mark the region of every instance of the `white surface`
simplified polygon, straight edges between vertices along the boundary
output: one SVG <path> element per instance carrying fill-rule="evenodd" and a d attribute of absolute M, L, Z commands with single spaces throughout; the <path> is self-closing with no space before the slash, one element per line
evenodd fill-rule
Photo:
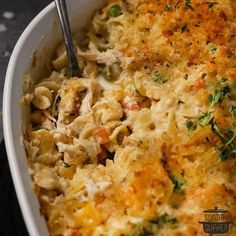
<path fill-rule="evenodd" d="M 7 29 L 5 25 L 4 24 L 0 24 L 0 32 L 5 32 Z"/>
<path fill-rule="evenodd" d="M 61 33 L 58 22 L 54 3 L 52 3 L 41 12 L 30 24 L 26 29 L 18 41 L 11 56 L 6 75 L 3 100 L 3 117 L 4 135 L 7 153 L 13 179 L 18 199 L 28 231 L 31 236 L 49 236 L 43 217 L 40 215 L 38 202 L 33 192 L 32 185 L 28 170 L 25 152 L 23 147 L 20 143 L 20 139 L 22 131 L 22 123 L 20 104 L 20 100 L 23 89 L 23 80 L 24 76 L 29 70 L 33 53 L 36 51 L 37 59 L 36 66 L 30 72 L 34 79 L 40 78 L 43 73 L 42 69 L 47 62 L 46 58 L 50 59 L 51 54 L 61 37 Z M 68 0 L 67 5 L 72 24 L 72 30 L 81 29 L 89 21 L 93 11 L 101 6 L 105 2 L 101 0 Z"/>
<path fill-rule="evenodd" d="M 10 20 L 12 20 L 15 16 L 13 12 L 5 11 L 2 15 L 3 18 Z"/>

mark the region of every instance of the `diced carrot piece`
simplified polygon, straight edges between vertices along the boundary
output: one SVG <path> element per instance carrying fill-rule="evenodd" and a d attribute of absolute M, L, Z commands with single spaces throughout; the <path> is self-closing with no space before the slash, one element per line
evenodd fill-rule
<path fill-rule="evenodd" d="M 198 80 L 195 86 L 197 89 L 204 89 L 206 85 L 206 81 L 205 80 L 201 78 L 201 79 Z"/>
<path fill-rule="evenodd" d="M 110 142 L 109 138 L 110 134 L 110 132 L 108 132 L 104 127 L 100 127 L 96 129 L 95 129 L 93 133 L 96 140 L 99 144 L 106 144 Z"/>
<path fill-rule="evenodd" d="M 99 153 L 98 157 L 98 161 L 102 161 L 102 160 L 106 159 L 107 156 L 105 147 L 102 145 L 101 146 L 101 153 Z"/>
<path fill-rule="evenodd" d="M 126 56 L 131 57 L 133 56 L 133 52 L 129 49 L 127 49 L 127 48 L 123 50 L 123 54 Z"/>
<path fill-rule="evenodd" d="M 69 228 L 67 229 L 66 229 L 65 233 L 64 231 L 64 236 L 77 236 L 79 233 L 78 229 Z"/>
<path fill-rule="evenodd" d="M 135 103 L 131 104 L 124 104 L 124 109 L 129 110 L 135 111 L 139 111 L 140 109 L 139 105 Z"/>
<path fill-rule="evenodd" d="M 124 110 L 124 112 L 127 112 L 131 110 L 134 111 L 139 111 L 140 109 L 140 107 L 138 103 L 138 98 L 134 97 L 127 96 L 123 99 L 122 103 L 122 107 Z"/>

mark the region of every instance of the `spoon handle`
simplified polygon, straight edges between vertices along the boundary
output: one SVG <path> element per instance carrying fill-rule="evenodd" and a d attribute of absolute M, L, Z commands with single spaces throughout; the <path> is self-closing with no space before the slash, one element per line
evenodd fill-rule
<path fill-rule="evenodd" d="M 54 0 L 55 2 L 59 18 L 61 27 L 63 33 L 66 51 L 67 51 L 68 60 L 69 70 L 69 76 L 71 77 L 75 77 L 80 75 L 81 73 L 78 63 L 76 55 L 76 52 L 73 44 L 71 30 L 70 28 L 68 16 L 66 4 L 65 0 Z"/>

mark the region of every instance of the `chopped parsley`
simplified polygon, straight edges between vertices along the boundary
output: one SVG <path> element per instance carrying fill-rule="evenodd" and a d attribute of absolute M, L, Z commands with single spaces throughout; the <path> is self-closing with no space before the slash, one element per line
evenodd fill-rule
<path fill-rule="evenodd" d="M 108 13 L 108 17 L 110 18 L 114 18 L 119 16 L 122 15 L 122 10 L 120 6 L 116 4 L 117 5 L 112 5 L 109 10 Z"/>
<path fill-rule="evenodd" d="M 190 9 L 193 10 L 193 8 L 191 4 L 191 0 L 184 0 L 184 1 L 180 3 L 177 7 L 178 8 L 182 7 L 180 6 L 185 6 L 185 7 Z"/>
<path fill-rule="evenodd" d="M 206 4 L 207 4 L 209 8 L 211 8 L 220 3 L 216 2 L 206 2 Z"/>
<path fill-rule="evenodd" d="M 170 11 L 175 9 L 175 6 L 172 5 L 168 3 L 167 2 L 165 6 L 167 10 L 171 10 Z"/>
<path fill-rule="evenodd" d="M 185 6 L 186 7 L 190 9 L 194 9 L 193 8 L 191 4 L 191 0 L 185 0 L 184 4 Z"/>
<path fill-rule="evenodd" d="M 210 125 L 211 129 L 212 132 L 220 139 L 221 143 L 221 144 L 216 147 L 215 146 L 215 150 L 219 153 L 220 160 L 225 160 L 232 156 L 234 154 L 236 154 L 236 145 L 234 141 L 236 137 L 236 123 L 231 125 L 230 127 L 225 127 L 221 129 L 220 129 L 218 125 L 215 121 L 211 111 L 209 111 L 198 118 L 198 122 L 194 122 L 190 120 L 186 124 L 188 129 L 191 130 L 195 130 L 198 123 L 201 127 L 205 127 L 209 125 Z M 174 191 L 181 188 L 182 185 L 176 179 L 172 177 L 170 177 L 174 185 Z M 230 112 L 236 112 L 236 107 L 232 106 L 230 108 Z"/>
<path fill-rule="evenodd" d="M 183 25 L 182 29 L 182 33 L 187 32 L 187 24 Z"/>
<path fill-rule="evenodd" d="M 152 80 L 158 84 L 163 84 L 167 82 L 168 80 L 166 77 L 157 71 L 158 72 L 155 72 L 152 78 Z"/>
<path fill-rule="evenodd" d="M 217 83 L 220 84 L 228 81 L 228 79 L 223 77 L 223 78 L 218 81 Z"/>
<path fill-rule="evenodd" d="M 60 74 L 66 77 L 69 75 L 68 68 L 62 68 L 60 72 Z"/>
<path fill-rule="evenodd" d="M 100 64 L 98 67 L 100 73 L 101 71 L 101 73 L 105 78 L 107 76 L 108 72 L 106 65 Z"/>
<path fill-rule="evenodd" d="M 37 131 L 45 128 L 41 125 L 37 125 L 32 128 L 34 129 L 32 130 Z"/>
<path fill-rule="evenodd" d="M 216 53 L 217 49 L 217 47 L 216 46 L 212 46 L 211 48 L 210 46 L 209 53 L 210 54 L 212 55 Z"/>
<path fill-rule="evenodd" d="M 165 224 L 173 224 L 177 223 L 177 219 L 176 218 L 171 216 L 167 214 L 163 214 L 165 215 L 161 215 L 158 220 L 158 223 L 162 225 Z"/>
<path fill-rule="evenodd" d="M 235 141 L 236 135 L 236 120 L 228 127 L 220 128 L 216 122 L 215 117 L 211 115 L 214 112 L 211 108 L 216 105 L 222 103 L 225 99 L 230 98 L 232 90 L 231 84 L 224 82 L 229 82 L 227 78 L 223 78 L 215 83 L 213 93 L 208 96 L 208 100 L 210 104 L 209 110 L 205 113 L 196 119 L 192 120 L 187 120 L 186 125 L 187 129 L 192 131 L 196 129 L 198 125 L 202 127 L 210 126 L 211 130 L 218 138 L 222 143 L 214 148 L 219 153 L 219 157 L 221 161 L 225 160 L 229 158 L 234 154 L 236 154 L 236 145 Z M 234 121 L 234 116 L 236 112 L 236 107 L 232 103 L 227 107 L 229 114 L 230 112 Z M 173 181 L 174 186 L 178 186 L 177 182 Z M 224 106 L 228 106 L 225 103 Z"/>
<path fill-rule="evenodd" d="M 196 129 L 197 127 L 197 123 L 191 120 L 187 120 L 186 125 L 186 126 L 188 129 L 188 130 L 192 131 Z"/>
<path fill-rule="evenodd" d="M 166 214 L 161 215 L 158 217 L 153 218 L 148 221 L 145 222 L 141 225 L 137 225 L 139 231 L 134 234 L 131 235 L 144 236 L 154 236 L 154 232 L 162 227 L 167 224 L 171 225 L 175 225 L 177 223 L 177 219 L 176 218 L 169 215 L 165 213 Z"/>
<path fill-rule="evenodd" d="M 236 146 L 234 142 L 233 142 L 236 136 L 235 130 L 236 126 L 236 125 L 234 125 L 230 127 L 224 128 L 221 131 L 220 129 L 214 119 L 215 118 L 212 118 L 209 123 L 211 125 L 211 129 L 214 134 L 221 140 L 222 144 L 216 147 L 216 150 L 219 154 L 220 158 L 222 161 L 227 159 L 232 156 L 231 155 L 236 153 Z"/>
<path fill-rule="evenodd" d="M 169 215 L 165 213 L 165 214 L 162 215 L 155 219 L 150 220 L 150 223 L 153 224 L 159 225 L 170 224 L 175 224 L 177 223 L 177 219 L 176 218 Z"/>
<path fill-rule="evenodd" d="M 99 52 L 106 52 L 108 48 L 100 46 L 98 46 L 97 49 Z"/>
<path fill-rule="evenodd" d="M 140 236 L 153 236 L 154 234 L 146 229 L 147 228 L 142 228 L 141 232 L 137 235 Z"/>
<path fill-rule="evenodd" d="M 212 95 L 211 93 L 208 97 L 208 100 L 211 105 L 213 106 L 219 103 L 222 103 L 224 97 L 228 97 L 230 95 L 231 89 L 228 85 L 225 86 L 219 89 L 215 89 L 215 90 Z M 223 82 L 225 82 L 224 80 Z"/>
<path fill-rule="evenodd" d="M 71 167 L 71 165 L 63 161 L 63 165 L 66 169 L 67 168 Z"/>
<path fill-rule="evenodd" d="M 199 124 L 203 127 L 209 124 L 210 121 L 212 117 L 211 114 L 211 112 L 206 112 L 208 113 L 205 113 L 201 116 L 198 118 Z"/>
<path fill-rule="evenodd" d="M 212 118 L 209 123 L 210 123 L 212 132 L 216 134 L 220 139 L 223 143 L 224 142 L 226 141 L 225 138 L 221 132 L 217 124 L 214 120 L 214 118 Z"/>
<path fill-rule="evenodd" d="M 229 158 L 234 154 L 236 154 L 236 147 L 228 149 L 226 149 L 222 151 L 220 151 L 220 160 L 223 161 Z"/>
<path fill-rule="evenodd" d="M 186 80 L 188 80 L 189 76 L 188 74 L 185 74 L 183 78 Z"/>
<path fill-rule="evenodd" d="M 98 64 L 98 69 L 101 74 L 102 74 L 105 79 L 111 79 L 111 75 L 108 67 L 104 64 Z"/>
<path fill-rule="evenodd" d="M 217 104 L 220 100 L 221 93 L 220 95 L 219 91 L 215 91 L 215 93 L 214 94 L 210 94 L 208 97 L 208 99 L 209 103 L 215 105 L 213 104 Z"/>
<path fill-rule="evenodd" d="M 231 105 L 229 109 L 229 111 L 231 114 L 235 114 L 236 112 L 236 106 L 232 105 Z"/>
<path fill-rule="evenodd" d="M 173 4 L 167 3 L 165 4 L 165 8 L 170 11 L 177 9 L 175 8 L 180 8 L 181 6 L 185 6 L 185 7 L 190 9 L 193 10 L 193 8 L 191 4 L 191 0 L 185 0 L 176 6 L 172 5 Z"/>
<path fill-rule="evenodd" d="M 228 86 L 226 86 L 222 88 L 221 91 L 222 95 L 225 96 L 230 94 L 231 90 L 232 89 Z"/>
<path fill-rule="evenodd" d="M 169 176 L 170 180 L 171 179 L 173 186 L 173 191 L 175 192 L 179 192 L 177 193 L 183 192 L 186 186 L 185 186 L 186 184 L 185 183 L 180 181 L 174 176 Z"/>

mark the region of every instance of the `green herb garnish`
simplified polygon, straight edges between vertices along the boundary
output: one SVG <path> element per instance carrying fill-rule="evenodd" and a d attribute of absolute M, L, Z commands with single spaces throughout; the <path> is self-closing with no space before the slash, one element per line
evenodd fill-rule
<path fill-rule="evenodd" d="M 224 83 L 228 81 L 228 78 L 223 78 L 215 83 L 213 93 L 209 95 L 208 100 L 210 104 L 209 110 L 205 113 L 193 121 L 194 120 L 188 120 L 186 125 L 189 130 L 195 130 L 199 124 L 201 127 L 210 126 L 211 130 L 218 138 L 222 143 L 214 148 L 218 153 L 221 161 L 225 160 L 229 158 L 234 154 L 236 154 L 236 146 L 235 142 L 236 134 L 236 124 L 235 120 L 229 127 L 220 128 L 212 115 L 213 111 L 212 108 L 216 105 L 222 103 L 226 98 L 230 98 L 233 86 Z M 236 112 L 236 106 L 230 104 L 227 108 L 234 121 L 234 116 Z M 174 180 L 172 184 L 175 184 Z M 226 105 L 228 104 L 223 104 Z"/>
<path fill-rule="evenodd" d="M 226 128 L 223 128 L 222 131 L 220 129 L 217 124 L 214 120 L 214 118 L 212 118 L 209 123 L 211 125 L 211 129 L 213 133 L 217 135 L 217 137 L 221 140 L 222 144 L 217 147 L 216 148 L 216 149 L 220 156 L 220 158 L 222 161 L 227 159 L 232 156 L 231 155 L 236 153 L 236 146 L 233 141 L 234 141 L 236 135 L 235 132 L 236 125 Z"/>
<path fill-rule="evenodd" d="M 108 17 L 110 18 L 114 18 L 119 16 L 122 15 L 122 10 L 120 6 L 118 5 L 114 5 L 112 6 L 111 6 L 108 13 Z"/>
<path fill-rule="evenodd" d="M 163 214 L 165 215 L 160 216 L 158 220 L 158 223 L 162 225 L 165 224 L 173 224 L 177 223 L 177 219 L 176 218 L 171 216 L 167 214 Z"/>
<path fill-rule="evenodd" d="M 139 232 L 138 236 L 153 236 L 154 234 L 146 229 L 147 228 L 142 228 L 140 234 Z"/>
<path fill-rule="evenodd" d="M 228 81 L 228 79 L 223 77 L 223 78 L 218 81 L 217 84 L 220 84 Z"/>
<path fill-rule="evenodd" d="M 188 80 L 189 76 L 188 74 L 185 74 L 183 78 L 186 80 Z"/>
<path fill-rule="evenodd" d="M 148 221 L 145 222 L 141 225 L 137 225 L 138 229 L 138 232 L 137 232 L 134 234 L 131 235 L 144 236 L 154 236 L 154 232 L 161 227 L 162 227 L 167 224 L 171 225 L 175 225 L 177 223 L 177 219 L 176 218 L 171 216 L 167 214 L 164 214 L 158 217 L 154 218 L 153 218 Z"/>
<path fill-rule="evenodd" d="M 98 68 L 99 72 L 103 75 L 105 79 L 110 79 L 110 75 L 108 67 L 104 64 L 98 64 Z"/>
<path fill-rule="evenodd" d="M 187 24 L 186 24 L 184 25 L 183 25 L 182 29 L 182 33 L 186 32 L 187 30 Z"/>
<path fill-rule="evenodd" d="M 167 82 L 169 80 L 167 78 L 160 73 L 159 72 L 155 72 L 152 78 L 153 81 L 159 84 L 163 84 Z"/>
<path fill-rule="evenodd" d="M 170 11 L 175 9 L 176 8 L 172 5 L 168 3 L 167 2 L 165 6 L 167 10 L 171 10 Z"/>
<path fill-rule="evenodd" d="M 173 186 L 173 190 L 174 192 L 178 192 L 179 193 L 184 191 L 185 187 L 185 183 L 181 182 L 174 176 L 169 176 L 170 180 L 171 179 Z"/>
<path fill-rule="evenodd" d="M 222 95 L 225 96 L 230 94 L 231 90 L 232 89 L 228 86 L 224 86 L 221 90 Z"/>
<path fill-rule="evenodd" d="M 232 89 L 228 86 L 225 86 L 220 89 L 216 89 L 212 95 L 211 93 L 208 97 L 208 100 L 211 105 L 215 105 L 219 103 L 222 103 L 224 97 L 226 97 L 230 94 L 231 90 Z"/>
<path fill-rule="evenodd" d="M 69 75 L 68 68 L 62 68 L 60 72 L 60 74 L 66 77 Z"/>
<path fill-rule="evenodd" d="M 231 105 L 229 109 L 229 111 L 231 114 L 235 114 L 236 112 L 236 106 L 232 105 Z"/>
<path fill-rule="evenodd" d="M 212 118 L 209 123 L 211 125 L 211 129 L 213 133 L 214 133 L 219 137 L 222 142 L 226 142 L 225 138 L 221 132 L 218 126 L 214 120 L 214 118 Z"/>
<path fill-rule="evenodd" d="M 186 7 L 193 10 L 193 8 L 191 4 L 191 0 L 185 0 L 184 4 L 185 6 Z"/>
<path fill-rule="evenodd" d="M 69 164 L 63 161 L 63 164 L 65 168 L 68 168 L 72 166 L 72 165 Z"/>
<path fill-rule="evenodd" d="M 34 129 L 32 130 L 37 131 L 45 128 L 41 125 L 37 125 L 32 128 Z"/>
<path fill-rule="evenodd" d="M 186 125 L 186 127 L 189 128 L 187 129 L 192 131 L 195 130 L 197 127 L 197 123 L 192 121 L 193 120 L 187 120 Z"/>
<path fill-rule="evenodd" d="M 208 113 L 205 113 L 201 116 L 198 118 L 199 124 L 203 127 L 209 124 L 210 121 L 212 117 L 211 114 L 211 112 L 206 112 Z"/>
<path fill-rule="evenodd" d="M 217 49 L 217 47 L 216 46 L 212 46 L 209 50 L 209 54 L 213 55 L 214 54 L 216 53 Z"/>
<path fill-rule="evenodd" d="M 231 155 L 236 154 L 236 148 L 232 149 L 227 149 L 223 150 L 220 154 L 220 160 L 223 161 L 231 157 Z"/>
<path fill-rule="evenodd" d="M 108 73 L 107 67 L 105 66 L 100 66 L 99 69 L 100 73 L 101 72 L 104 77 L 107 77 Z"/>
<path fill-rule="evenodd" d="M 210 94 L 208 97 L 208 99 L 209 103 L 213 104 L 213 105 L 218 103 L 220 100 L 221 95 L 219 91 L 215 91 L 215 93 L 214 94 Z"/>
<path fill-rule="evenodd" d="M 99 52 L 105 52 L 109 49 L 108 48 L 100 46 L 98 46 L 97 49 Z"/>
<path fill-rule="evenodd" d="M 206 4 L 207 4 L 209 8 L 211 8 L 220 3 L 216 2 L 206 2 Z"/>

